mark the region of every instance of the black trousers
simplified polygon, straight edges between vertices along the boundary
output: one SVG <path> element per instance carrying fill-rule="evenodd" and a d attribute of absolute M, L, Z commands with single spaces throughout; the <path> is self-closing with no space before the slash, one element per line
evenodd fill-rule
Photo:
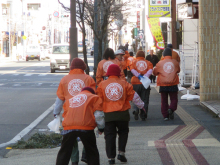
<path fill-rule="evenodd" d="M 127 69 L 122 70 L 124 71 L 125 77 L 127 76 Z"/>
<path fill-rule="evenodd" d="M 88 164 L 89 165 L 98 165 L 100 164 L 99 159 L 99 154 L 96 143 L 96 139 L 95 135 L 94 130 L 91 131 L 84 132 L 78 131 L 74 131 L 67 134 L 63 136 L 62 144 L 57 156 L 56 165 L 68 165 L 70 160 L 71 155 L 74 143 L 74 140 L 79 136 L 85 148 Z"/>
<path fill-rule="evenodd" d="M 152 75 L 150 77 L 151 82 L 155 82 L 156 76 Z"/>
<path fill-rule="evenodd" d="M 118 142 L 118 151 L 126 152 L 125 151 L 125 150 L 128 138 L 129 128 L 129 121 L 112 121 L 110 122 L 106 122 L 105 125 L 104 133 L 105 135 L 106 153 L 108 158 L 115 158 L 116 156 L 116 140 L 117 132 L 119 137 Z"/>
<path fill-rule="evenodd" d="M 136 84 L 138 85 L 133 85 L 133 88 L 137 93 L 140 97 L 141 99 L 144 103 L 145 104 L 144 107 L 146 111 L 147 112 L 148 112 L 148 108 L 150 93 L 151 88 L 149 86 L 148 89 L 145 89 L 143 85 L 141 84 Z M 137 107 L 134 105 L 136 111 L 138 111 L 138 107 Z"/>

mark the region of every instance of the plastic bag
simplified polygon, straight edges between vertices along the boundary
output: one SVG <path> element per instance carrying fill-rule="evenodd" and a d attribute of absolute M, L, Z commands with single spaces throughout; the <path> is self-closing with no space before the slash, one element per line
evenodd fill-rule
<path fill-rule="evenodd" d="M 60 133 L 59 129 L 60 127 L 60 116 L 59 115 L 47 125 L 50 130 L 51 131 L 52 131 L 56 133 Z"/>
<path fill-rule="evenodd" d="M 151 81 L 148 77 L 144 76 L 143 76 L 140 81 L 143 85 L 145 88 L 146 90 L 150 85 Z"/>

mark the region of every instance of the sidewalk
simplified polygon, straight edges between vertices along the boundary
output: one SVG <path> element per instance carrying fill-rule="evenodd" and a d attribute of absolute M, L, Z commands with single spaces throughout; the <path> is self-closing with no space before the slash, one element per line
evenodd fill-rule
<path fill-rule="evenodd" d="M 126 156 L 130 165 L 172 165 L 176 164 L 181 165 L 197 165 L 195 164 L 204 165 L 218 165 L 220 161 L 219 152 L 220 154 L 220 125 L 219 118 L 215 118 L 212 113 L 202 106 L 198 100 L 187 101 L 180 98 L 183 93 L 179 92 L 179 102 L 178 108 L 175 114 L 175 120 L 164 121 L 160 111 L 160 95 L 155 88 L 152 88 L 150 98 L 148 117 L 147 121 L 144 122 L 139 120 L 135 121 L 130 111 L 131 116 L 129 137 L 126 150 Z M 5 156 L 5 158 L 0 158 L 0 165 L 54 165 L 59 148 L 52 149 L 41 149 L 19 150 L 10 150 Z M 104 135 L 102 135 L 97 138 L 97 143 L 100 155 L 100 164 L 103 165 L 107 164 L 108 159 L 106 158 Z M 53 119 L 53 115 L 50 114 L 33 130 L 26 136 L 31 136 L 34 132 L 47 131 L 47 124 Z M 79 142 L 80 156 L 81 157 L 82 144 Z M 79 165 L 84 165 L 85 163 L 79 161 Z M 116 164 L 121 164 L 120 162 L 116 160 Z"/>

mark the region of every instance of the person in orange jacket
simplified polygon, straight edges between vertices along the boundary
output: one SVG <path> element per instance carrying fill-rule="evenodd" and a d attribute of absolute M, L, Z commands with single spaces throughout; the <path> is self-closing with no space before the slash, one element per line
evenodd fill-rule
<path fill-rule="evenodd" d="M 154 76 L 158 76 L 157 81 L 157 86 L 160 86 L 159 92 L 161 93 L 161 111 L 165 121 L 166 121 L 170 119 L 174 119 L 174 112 L 177 108 L 178 98 L 178 90 L 179 78 L 177 74 L 178 72 L 179 74 L 180 70 L 179 63 L 174 59 L 172 59 L 172 51 L 170 48 L 166 48 L 163 53 L 164 60 L 163 60 L 158 63 L 157 64 L 153 71 Z M 170 97 L 171 102 L 169 106 L 168 101 L 168 94 Z"/>
<path fill-rule="evenodd" d="M 109 66 L 109 65 L 113 64 L 117 64 L 121 69 L 121 76 L 119 77 L 124 78 L 125 78 L 125 76 L 123 72 L 122 66 L 120 62 L 116 57 L 114 53 L 113 49 L 109 48 L 107 48 L 104 53 L 103 56 L 104 59 L 99 62 L 96 73 L 96 82 L 98 86 L 100 82 L 106 79 L 107 79 L 106 73 Z"/>
<path fill-rule="evenodd" d="M 90 165 L 100 165 L 99 154 L 98 149 L 96 143 L 96 137 L 94 131 L 95 128 L 98 124 L 99 134 L 101 134 L 104 130 L 104 115 L 102 111 L 102 99 L 96 95 L 94 90 L 90 87 L 84 87 L 80 93 L 74 96 L 69 91 L 67 87 L 62 90 L 64 91 L 57 94 L 59 99 L 65 102 L 63 118 L 62 125 L 64 130 L 60 133 L 64 136 L 63 137 L 60 149 L 57 156 L 56 165 L 69 165 L 70 158 L 74 143 L 74 140 L 79 136 L 84 146 L 87 156 L 87 163 Z M 63 83 L 59 87 L 63 88 Z"/>
<path fill-rule="evenodd" d="M 131 80 L 131 84 L 132 84 L 134 89 L 141 98 L 141 99 L 144 103 L 144 109 L 146 110 L 146 114 L 143 110 L 140 110 L 140 118 L 143 120 L 141 121 L 145 121 L 147 117 L 149 100 L 150 92 L 150 85 L 146 90 L 145 88 L 140 81 L 140 79 L 144 76 L 148 77 L 149 78 L 152 73 L 153 69 L 153 67 L 152 63 L 146 60 L 145 59 L 145 54 L 143 51 L 139 50 L 136 55 L 136 59 L 132 62 L 132 64 L 130 68 L 133 75 L 134 75 Z M 136 121 L 138 118 L 139 111 L 138 107 L 134 106 L 135 109 L 133 113 L 134 114 Z"/>
<path fill-rule="evenodd" d="M 130 84 L 131 82 L 132 74 L 130 68 L 132 64 L 132 63 L 135 59 L 133 52 L 129 52 L 130 56 L 129 58 L 128 56 L 127 63 L 127 80 Z"/>
<path fill-rule="evenodd" d="M 122 58 L 122 63 L 123 69 L 125 76 L 126 78 L 127 76 L 127 67 L 128 59 L 130 56 L 129 52 L 126 50 L 125 53 Z"/>
<path fill-rule="evenodd" d="M 180 63 L 180 57 L 178 53 L 177 52 L 173 50 L 173 48 L 172 44 L 168 44 L 167 47 L 168 49 L 169 47 L 172 51 L 172 59 L 174 59 L 178 62 Z M 165 58 L 162 56 L 161 59 L 162 60 Z"/>
<path fill-rule="evenodd" d="M 106 144 L 106 152 L 109 159 L 109 164 L 115 164 L 116 150 L 116 139 L 117 133 L 119 136 L 119 144 L 118 148 L 119 152 L 117 159 L 123 162 L 127 162 L 125 155 L 125 150 L 128 138 L 129 126 L 130 115 L 129 114 L 129 110 L 131 107 L 129 102 L 134 98 L 135 91 L 133 90 L 133 86 L 126 81 L 120 78 L 121 70 L 117 64 L 111 64 L 108 69 L 106 76 L 108 76 L 108 79 L 100 83 L 97 89 L 97 93 L 99 97 L 103 99 L 103 110 L 105 114 L 105 127 L 104 131 Z"/>
<path fill-rule="evenodd" d="M 78 58 L 74 58 L 71 63 L 70 71 L 68 75 L 63 77 L 61 80 L 59 87 L 57 91 L 58 94 L 65 92 L 65 93 L 69 94 L 69 97 L 72 97 L 80 93 L 83 87 L 91 87 L 94 91 L 96 88 L 96 84 L 93 78 L 90 76 L 84 73 L 85 68 L 86 70 L 86 65 L 83 60 L 82 60 Z M 71 159 L 73 165 L 78 164 L 79 160 L 78 142 L 75 139 L 74 147 L 72 152 Z M 60 100 L 58 96 L 55 104 L 54 115 L 60 114 L 61 110 L 62 110 L 62 106 L 60 106 L 64 104 L 64 101 Z M 83 151 L 81 160 L 85 162 L 86 162 L 86 154 L 84 148 Z M 66 89 L 66 91 L 63 90 Z"/>

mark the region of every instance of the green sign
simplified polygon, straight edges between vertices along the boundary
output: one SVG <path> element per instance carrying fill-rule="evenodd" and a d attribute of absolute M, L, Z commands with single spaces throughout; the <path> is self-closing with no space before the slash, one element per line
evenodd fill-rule
<path fill-rule="evenodd" d="M 134 28 L 134 36 L 137 36 L 138 34 L 138 28 Z"/>

